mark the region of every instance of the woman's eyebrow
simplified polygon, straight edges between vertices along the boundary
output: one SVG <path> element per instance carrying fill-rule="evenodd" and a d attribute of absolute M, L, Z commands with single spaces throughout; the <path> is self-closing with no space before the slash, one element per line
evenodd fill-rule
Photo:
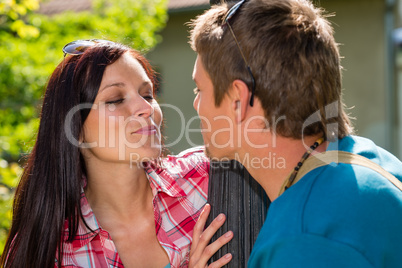
<path fill-rule="evenodd" d="M 108 84 L 103 87 L 99 90 L 99 92 L 103 91 L 108 88 L 113 87 L 125 87 L 126 85 L 125 83 L 121 82 L 116 82 L 114 83 Z M 151 81 L 145 81 L 140 85 L 139 90 L 142 90 L 144 88 L 151 87 L 151 89 L 153 85 Z"/>
<path fill-rule="evenodd" d="M 145 81 L 141 84 L 140 89 L 148 86 L 152 86 L 153 85 L 151 81 Z"/>
<path fill-rule="evenodd" d="M 150 81 L 144 81 L 139 88 L 138 91 L 149 90 L 153 90 L 153 83 Z"/>
<path fill-rule="evenodd" d="M 122 82 L 115 82 L 117 83 L 112 83 L 104 86 L 104 87 L 99 90 L 99 92 L 100 92 L 108 88 L 116 86 L 117 87 L 123 87 L 126 85 Z"/>

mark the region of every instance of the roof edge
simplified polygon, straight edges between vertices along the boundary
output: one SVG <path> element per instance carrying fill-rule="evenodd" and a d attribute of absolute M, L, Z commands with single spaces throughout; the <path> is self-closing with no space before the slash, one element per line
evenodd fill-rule
<path fill-rule="evenodd" d="M 189 12 L 196 11 L 200 11 L 211 8 L 209 4 L 204 4 L 206 5 L 193 6 L 189 7 L 175 8 L 169 8 L 168 10 L 168 14 L 173 14 Z"/>

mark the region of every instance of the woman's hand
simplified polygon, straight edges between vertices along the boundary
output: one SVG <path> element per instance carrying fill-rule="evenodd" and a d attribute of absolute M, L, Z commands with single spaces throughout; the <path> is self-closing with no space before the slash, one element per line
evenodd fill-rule
<path fill-rule="evenodd" d="M 233 237 L 233 232 L 229 231 L 223 235 L 217 240 L 210 244 L 209 243 L 212 237 L 216 232 L 224 223 L 226 218 L 224 214 L 218 215 L 208 227 L 204 230 L 205 225 L 210 212 L 210 205 L 206 204 L 194 228 L 193 233 L 193 239 L 190 253 L 189 268 L 203 268 L 207 267 L 212 268 L 216 268 L 221 267 L 228 263 L 232 259 L 232 255 L 229 253 L 225 255 L 218 260 L 212 263 L 208 267 L 207 264 L 208 260 L 224 245 L 230 241 Z"/>

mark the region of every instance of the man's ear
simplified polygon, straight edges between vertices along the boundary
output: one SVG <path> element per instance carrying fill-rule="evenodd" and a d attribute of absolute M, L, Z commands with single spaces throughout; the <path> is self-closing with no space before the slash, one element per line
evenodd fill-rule
<path fill-rule="evenodd" d="M 233 81 L 232 86 L 229 93 L 231 97 L 232 105 L 232 109 L 234 113 L 235 117 L 235 121 L 236 123 L 240 123 L 245 119 L 249 101 L 249 90 L 247 85 L 241 80 L 238 79 Z"/>

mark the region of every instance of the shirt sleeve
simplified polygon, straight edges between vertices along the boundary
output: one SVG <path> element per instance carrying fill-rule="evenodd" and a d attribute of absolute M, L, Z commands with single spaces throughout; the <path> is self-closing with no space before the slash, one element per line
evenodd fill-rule
<path fill-rule="evenodd" d="M 304 234 L 297 236 L 284 239 L 273 245 L 269 244 L 256 245 L 249 260 L 249 268 L 259 267 L 263 268 L 268 267 L 274 268 L 279 267 L 301 267 L 306 268 L 315 267 L 338 268 L 354 268 L 358 267 L 365 268 L 373 267 L 363 255 L 355 249 L 348 245 L 331 240 L 324 237 L 308 234 Z"/>

